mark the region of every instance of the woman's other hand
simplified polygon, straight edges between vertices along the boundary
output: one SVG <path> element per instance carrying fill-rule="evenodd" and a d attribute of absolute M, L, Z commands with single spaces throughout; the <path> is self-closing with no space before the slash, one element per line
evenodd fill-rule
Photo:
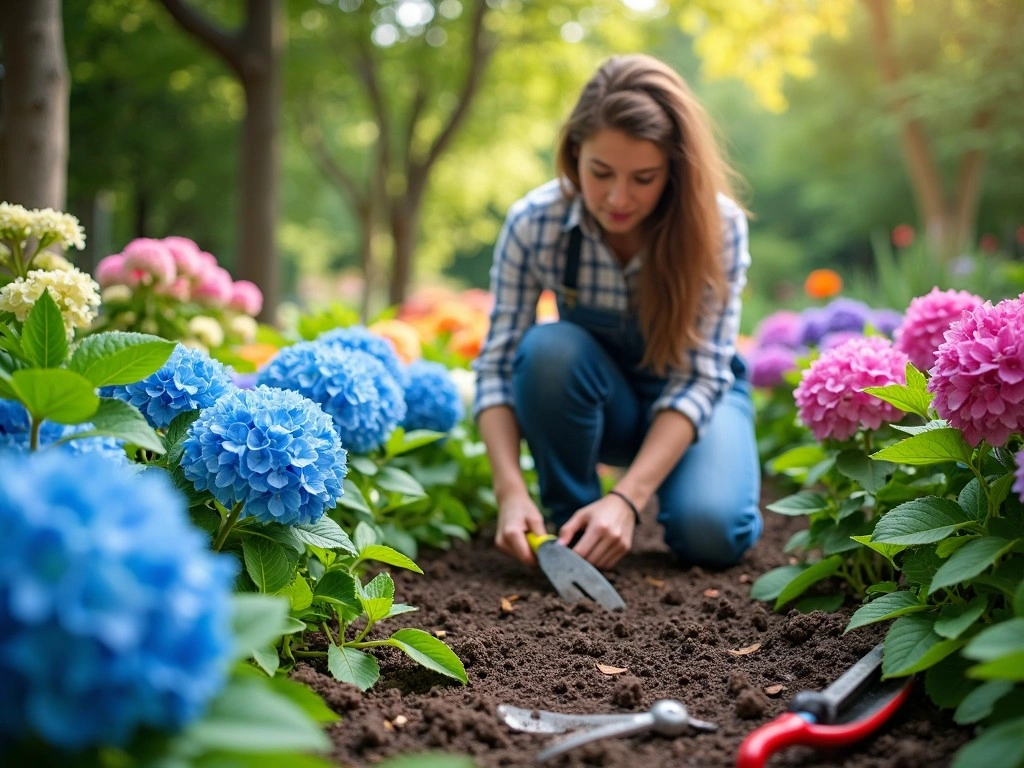
<path fill-rule="evenodd" d="M 532 532 L 538 535 L 546 535 L 543 518 L 537 507 L 529 496 L 517 494 L 500 503 L 499 508 L 495 544 L 501 551 L 528 565 L 537 566 L 536 558 L 526 538 L 526 532 Z"/>
<path fill-rule="evenodd" d="M 614 495 L 608 495 L 578 510 L 559 531 L 559 542 L 568 546 L 579 531 L 583 529 L 583 535 L 573 549 L 599 569 L 609 569 L 618 563 L 624 555 L 630 551 L 635 527 L 635 519 L 631 508 L 620 498 Z"/>

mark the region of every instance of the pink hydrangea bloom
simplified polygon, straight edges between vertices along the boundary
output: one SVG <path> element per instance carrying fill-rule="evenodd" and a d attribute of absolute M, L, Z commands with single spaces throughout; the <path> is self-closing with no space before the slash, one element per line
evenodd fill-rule
<path fill-rule="evenodd" d="M 127 244 L 122 252 L 125 260 L 125 268 L 135 273 L 142 273 L 140 282 L 167 285 L 174 281 L 177 271 L 174 259 L 169 249 L 159 240 L 151 238 L 137 238 Z"/>
<path fill-rule="evenodd" d="M 993 446 L 1003 446 L 1011 434 L 1024 431 L 1024 301 L 1018 298 L 1005 300 L 994 306 L 988 303 L 967 312 L 945 332 L 945 340 L 938 348 L 927 388 L 935 394 L 933 405 L 939 415 L 960 430 L 972 446 L 984 440 Z"/>
<path fill-rule="evenodd" d="M 905 383 L 906 355 L 892 347 L 891 342 L 881 337 L 864 337 L 852 339 L 823 353 L 804 373 L 794 393 L 801 421 L 811 429 L 817 439 L 833 438 L 844 440 L 854 435 L 859 428 L 876 429 L 884 422 L 895 422 L 903 417 L 902 411 L 878 398 L 860 391 L 867 387 Z"/>
<path fill-rule="evenodd" d="M 258 286 L 247 280 L 234 281 L 232 288 L 232 293 L 230 301 L 230 307 L 247 315 L 255 316 L 259 314 L 263 304 L 263 295 Z"/>
<path fill-rule="evenodd" d="M 95 268 L 95 278 L 98 284 L 102 287 L 107 287 L 111 285 L 127 285 L 129 280 L 127 272 L 125 268 L 125 257 L 121 254 L 113 254 L 102 258 Z"/>
<path fill-rule="evenodd" d="M 210 306 L 217 307 L 226 306 L 231 299 L 233 290 L 233 281 L 230 274 L 224 269 L 220 267 L 205 268 L 193 293 L 195 298 Z"/>
<path fill-rule="evenodd" d="M 201 251 L 196 243 L 189 238 L 178 236 L 167 236 L 162 241 L 171 253 L 177 268 L 177 274 L 192 278 L 200 274 L 203 268 L 203 261 L 199 256 Z"/>
<path fill-rule="evenodd" d="M 943 342 L 943 335 L 953 322 L 959 320 L 963 312 L 970 310 L 983 304 L 984 299 L 966 291 L 940 290 L 936 287 L 929 293 L 911 300 L 902 322 L 895 332 L 895 347 L 906 353 L 916 368 L 923 371 L 930 369 L 934 363 L 936 350 Z"/>
<path fill-rule="evenodd" d="M 766 316 L 760 323 L 755 332 L 755 339 L 760 346 L 779 345 L 791 348 L 800 347 L 802 327 L 802 319 L 798 313 L 786 310 L 781 310 Z"/>
<path fill-rule="evenodd" d="M 192 286 L 190 280 L 186 277 L 177 277 L 172 284 L 161 286 L 157 286 L 154 290 L 155 293 L 168 296 L 176 300 L 184 302 L 190 300 L 192 292 Z"/>
<path fill-rule="evenodd" d="M 846 330 L 827 333 L 821 339 L 819 343 L 819 350 L 823 351 L 837 347 L 853 339 L 863 337 L 862 333 L 855 331 Z"/>
<path fill-rule="evenodd" d="M 796 351 L 780 344 L 771 344 L 766 346 L 755 347 L 751 352 L 748 359 L 748 364 L 750 368 L 750 382 L 756 387 L 770 389 L 784 384 L 784 374 L 796 369 Z"/>
<path fill-rule="evenodd" d="M 1024 502 L 1024 449 L 1016 455 L 1016 460 L 1017 468 L 1015 474 L 1015 482 L 1012 489 L 1017 493 L 1022 502 Z"/>

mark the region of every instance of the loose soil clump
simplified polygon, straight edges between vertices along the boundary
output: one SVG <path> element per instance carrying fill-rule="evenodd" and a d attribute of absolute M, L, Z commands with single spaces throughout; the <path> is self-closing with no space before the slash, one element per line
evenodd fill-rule
<path fill-rule="evenodd" d="M 367 766 L 402 752 L 443 751 L 471 755 L 480 768 L 531 765 L 535 754 L 555 737 L 511 732 L 494 714 L 499 704 L 577 713 L 625 713 L 645 710 L 660 698 L 681 699 L 693 716 L 719 724 L 717 732 L 671 738 L 641 736 L 589 744 L 554 762 L 555 766 L 601 766 L 607 768 L 731 768 L 745 735 L 784 712 L 792 696 L 802 689 L 822 690 L 880 640 L 885 627 L 868 627 L 842 635 L 853 605 L 840 613 L 772 613 L 769 605 L 749 599 L 750 584 L 761 573 L 788 562 L 782 546 L 803 521 L 765 513 L 765 535 L 737 567 L 715 572 L 677 562 L 660 540 L 661 531 L 650 514 L 638 530 L 634 550 L 608 575 L 628 606 L 624 612 L 609 613 L 588 602 L 569 605 L 560 600 L 539 571 L 529 570 L 494 550 L 490 531 L 445 553 L 424 553 L 419 560 L 426 576 L 393 569 L 398 600 L 421 608 L 396 620 L 442 636 L 464 662 L 470 683 L 465 687 L 417 666 L 394 649 L 378 649 L 382 679 L 368 693 L 331 679 L 324 666 L 301 664 L 291 674 L 320 693 L 343 720 L 329 729 L 334 743 L 333 759 L 342 766 Z M 849 768 L 941 768 L 971 735 L 928 701 L 920 683 L 900 711 L 877 734 L 855 745 L 830 752 L 795 746 L 776 754 L 769 766 L 843 766 Z"/>

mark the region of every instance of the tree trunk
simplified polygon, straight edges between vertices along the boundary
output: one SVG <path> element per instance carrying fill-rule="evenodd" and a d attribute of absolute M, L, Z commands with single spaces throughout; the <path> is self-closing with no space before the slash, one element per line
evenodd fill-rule
<path fill-rule="evenodd" d="M 237 262 L 239 276 L 261 287 L 264 297 L 263 319 L 272 321 L 280 298 L 280 266 L 276 246 L 280 153 L 279 113 L 280 109 L 280 68 L 285 36 L 283 6 L 276 0 L 250 0 L 244 37 L 246 51 L 243 55 L 242 80 L 246 95 L 247 110 L 243 125 L 238 221 Z"/>
<path fill-rule="evenodd" d="M 0 164 L 0 199 L 32 208 L 50 207 L 61 211 L 65 205 L 67 174 L 69 79 L 65 54 L 60 0 L 9 0 L 4 7 L 1 32 L 5 67 L 2 96 L 5 156 Z"/>
<path fill-rule="evenodd" d="M 407 196 L 404 200 L 393 203 L 391 218 L 391 232 L 393 240 L 393 259 L 389 292 L 389 304 L 400 305 L 404 300 L 411 280 L 413 255 L 418 235 L 420 199 L 411 200 Z"/>

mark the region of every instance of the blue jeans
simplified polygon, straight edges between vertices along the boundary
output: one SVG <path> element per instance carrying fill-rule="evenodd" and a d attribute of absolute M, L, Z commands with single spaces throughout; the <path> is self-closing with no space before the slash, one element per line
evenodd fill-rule
<path fill-rule="evenodd" d="M 596 466 L 599 462 L 616 466 L 627 466 L 636 454 L 651 422 L 650 406 L 664 384 L 652 376 L 620 363 L 619 346 L 599 340 L 592 332 L 575 323 L 564 321 L 530 327 L 520 342 L 514 362 L 513 380 L 516 417 L 536 464 L 542 501 L 559 527 L 577 510 L 602 496 Z M 747 383 L 739 379 L 720 401 L 699 440 L 692 445 L 658 488 L 658 521 L 664 528 L 665 543 L 684 562 L 714 567 L 734 565 L 761 535 L 762 521 L 759 509 L 760 472 L 753 425 L 753 408 Z"/>

